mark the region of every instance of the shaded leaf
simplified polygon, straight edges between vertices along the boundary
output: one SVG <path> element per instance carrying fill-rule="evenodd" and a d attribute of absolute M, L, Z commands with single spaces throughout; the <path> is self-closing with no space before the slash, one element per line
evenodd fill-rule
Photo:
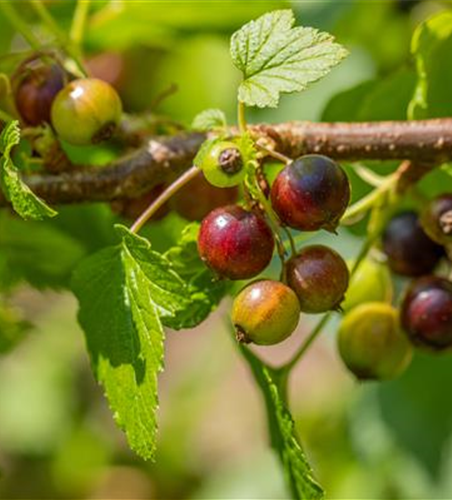
<path fill-rule="evenodd" d="M 1 178 L 3 190 L 7 198 L 11 203 L 14 209 L 19 215 L 25 219 L 31 219 L 40 220 L 49 217 L 55 216 L 57 212 L 48 206 L 45 202 L 35 195 L 27 185 L 22 181 L 19 171 L 12 161 L 11 154 L 12 148 L 20 143 L 20 131 L 18 121 L 12 121 L 5 126 L 0 137 L 0 149 L 3 154 L 2 163 Z"/>

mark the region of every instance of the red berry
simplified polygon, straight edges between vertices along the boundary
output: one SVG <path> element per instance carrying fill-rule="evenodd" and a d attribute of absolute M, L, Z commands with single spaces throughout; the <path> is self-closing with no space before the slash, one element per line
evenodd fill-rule
<path fill-rule="evenodd" d="M 245 343 L 252 342 L 259 345 L 272 345 L 283 341 L 293 333 L 298 324 L 300 313 L 300 306 L 296 295 L 291 288 L 280 282 L 271 280 L 260 280 L 246 286 L 237 296 L 234 301 L 232 311 L 232 321 L 236 331 L 237 341 Z"/>
<path fill-rule="evenodd" d="M 202 173 L 199 175 L 177 193 L 171 200 L 171 206 L 182 217 L 190 221 L 200 221 L 216 208 L 236 202 L 238 198 L 239 192 L 237 186 L 226 188 L 219 188 L 214 186 L 207 181 Z"/>
<path fill-rule="evenodd" d="M 423 212 L 421 218 L 421 222 L 424 229 L 430 238 L 440 244 L 447 245 L 452 243 L 452 193 L 445 193 L 432 200 L 427 206 Z"/>
<path fill-rule="evenodd" d="M 307 313 L 320 313 L 338 308 L 343 299 L 348 286 L 349 278 L 349 272 L 346 263 L 338 253 L 331 248 L 321 245 L 312 245 L 304 248 L 287 262 L 287 283 L 296 293 L 300 302 L 301 310 Z"/>
<path fill-rule="evenodd" d="M 452 282 L 443 278 L 432 276 L 425 276 L 413 282 L 407 291 L 403 300 L 401 311 L 402 326 L 413 343 L 420 346 L 441 350 L 452 347 Z"/>
<path fill-rule="evenodd" d="M 417 214 L 411 211 L 398 214 L 392 218 L 385 230 L 383 236 L 383 249 L 387 257 L 389 266 L 393 272 L 401 275 L 415 277 L 429 273 L 433 270 L 444 253 L 443 248 L 429 238 L 422 229 Z"/>
<path fill-rule="evenodd" d="M 198 247 L 201 258 L 219 276 L 235 280 L 248 279 L 257 275 L 267 267 L 272 257 L 274 246 L 274 238 L 271 230 L 263 218 L 255 213 L 249 212 L 237 205 L 231 205 L 213 210 L 202 222 L 198 242 Z"/>
<path fill-rule="evenodd" d="M 298 230 L 311 231 L 323 229 L 334 231 L 350 200 L 350 187 L 348 179 L 344 171 L 339 165 L 329 158 L 321 155 L 307 155 L 295 160 L 283 169 L 278 175 L 272 186 L 271 193 L 272 206 L 282 222 L 288 226 Z"/>
<path fill-rule="evenodd" d="M 25 124 L 32 126 L 37 126 L 45 122 L 50 123 L 50 117 L 52 104 L 56 96 L 63 88 L 67 84 L 68 76 L 64 69 L 54 56 L 47 54 L 35 54 L 20 65 L 11 78 L 14 99 L 17 110 Z"/>

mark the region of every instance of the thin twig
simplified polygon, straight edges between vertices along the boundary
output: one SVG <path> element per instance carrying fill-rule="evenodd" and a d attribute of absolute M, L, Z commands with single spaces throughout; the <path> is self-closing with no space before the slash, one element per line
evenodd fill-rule
<path fill-rule="evenodd" d="M 130 232 L 137 233 L 150 218 L 180 189 L 191 180 L 201 173 L 197 167 L 193 166 L 169 186 L 162 194 L 158 196 L 140 216 L 131 227 Z"/>

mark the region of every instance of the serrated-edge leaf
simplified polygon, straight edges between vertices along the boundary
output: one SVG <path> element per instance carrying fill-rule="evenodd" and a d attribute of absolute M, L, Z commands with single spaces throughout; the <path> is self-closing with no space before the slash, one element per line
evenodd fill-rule
<path fill-rule="evenodd" d="M 192 129 L 202 131 L 208 131 L 212 129 L 226 127 L 227 123 L 226 121 L 226 117 L 223 111 L 219 109 L 208 109 L 199 113 L 193 120 L 191 127 Z"/>
<path fill-rule="evenodd" d="M 5 195 L 12 205 L 14 209 L 19 215 L 25 219 L 41 220 L 47 217 L 52 217 L 58 214 L 56 211 L 47 205 L 44 201 L 34 194 L 28 186 L 21 179 L 18 169 L 14 164 L 11 157 L 11 152 L 13 147 L 19 144 L 20 140 L 20 130 L 18 121 L 11 121 L 4 128 L 0 136 L 0 148 L 3 154 L 1 173 L 2 186 Z"/>
<path fill-rule="evenodd" d="M 295 427 L 293 419 L 283 400 L 282 396 L 269 368 L 265 365 L 246 347 L 239 346 L 250 367 L 256 381 L 262 392 L 265 401 L 271 444 L 277 453 L 282 465 L 287 483 L 295 500 L 319 500 L 324 498 L 324 490 L 314 478 L 312 469 L 309 464 L 295 432 Z"/>
<path fill-rule="evenodd" d="M 411 43 L 411 52 L 415 58 L 418 81 L 414 91 L 413 96 L 408 108 L 408 117 L 410 120 L 426 118 L 428 114 L 428 81 L 427 62 L 436 47 L 443 41 L 452 35 L 452 12 L 448 11 L 444 11 L 434 15 L 420 24 L 416 29 L 413 35 Z"/>
<path fill-rule="evenodd" d="M 304 90 L 307 86 L 323 77 L 348 54 L 345 48 L 334 42 L 332 35 L 307 27 L 293 27 L 295 20 L 292 10 L 279 10 L 265 14 L 256 20 L 250 22 L 234 33 L 231 39 L 230 50 L 233 62 L 243 75 L 243 80 L 238 89 L 238 99 L 248 106 L 269 107 L 277 107 L 281 93 L 290 93 Z"/>

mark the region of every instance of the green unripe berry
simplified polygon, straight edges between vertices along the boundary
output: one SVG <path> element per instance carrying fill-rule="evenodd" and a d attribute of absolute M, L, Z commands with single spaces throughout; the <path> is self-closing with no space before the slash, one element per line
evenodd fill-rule
<path fill-rule="evenodd" d="M 400 328 L 397 310 L 387 303 L 371 302 L 356 307 L 344 317 L 339 330 L 338 339 L 338 346 L 341 357 L 348 369 L 360 380 L 382 380 L 393 379 L 402 373 L 410 363 L 412 356 L 412 348 L 410 342 Z"/>
<path fill-rule="evenodd" d="M 52 105 L 51 116 L 52 125 L 60 138 L 73 145 L 88 145 L 95 144 L 111 137 L 121 118 L 122 110 L 122 103 L 116 91 L 106 82 L 92 78 L 73 80 L 59 92 Z"/>
<path fill-rule="evenodd" d="M 272 345 L 283 341 L 293 333 L 298 324 L 300 313 L 300 306 L 296 294 L 283 283 L 271 280 L 259 280 L 245 287 L 237 296 L 234 301 L 232 311 L 232 321 L 236 330 L 237 340 L 244 343 L 254 343 L 260 345 Z"/>
<path fill-rule="evenodd" d="M 242 154 L 238 145 L 231 141 L 222 141 L 218 142 L 214 142 L 204 154 L 198 167 L 202 169 L 205 177 L 211 185 L 222 188 L 235 186 L 241 183 L 245 176 L 245 169 Z"/>
<path fill-rule="evenodd" d="M 350 279 L 350 283 L 345 296 L 345 300 L 341 304 L 341 308 L 346 312 L 361 304 L 369 302 L 383 302 L 390 303 L 393 296 L 393 287 L 390 272 L 387 266 L 371 258 L 362 261 L 354 274 Z M 347 262 L 350 271 L 353 267 L 354 261 Z"/>

